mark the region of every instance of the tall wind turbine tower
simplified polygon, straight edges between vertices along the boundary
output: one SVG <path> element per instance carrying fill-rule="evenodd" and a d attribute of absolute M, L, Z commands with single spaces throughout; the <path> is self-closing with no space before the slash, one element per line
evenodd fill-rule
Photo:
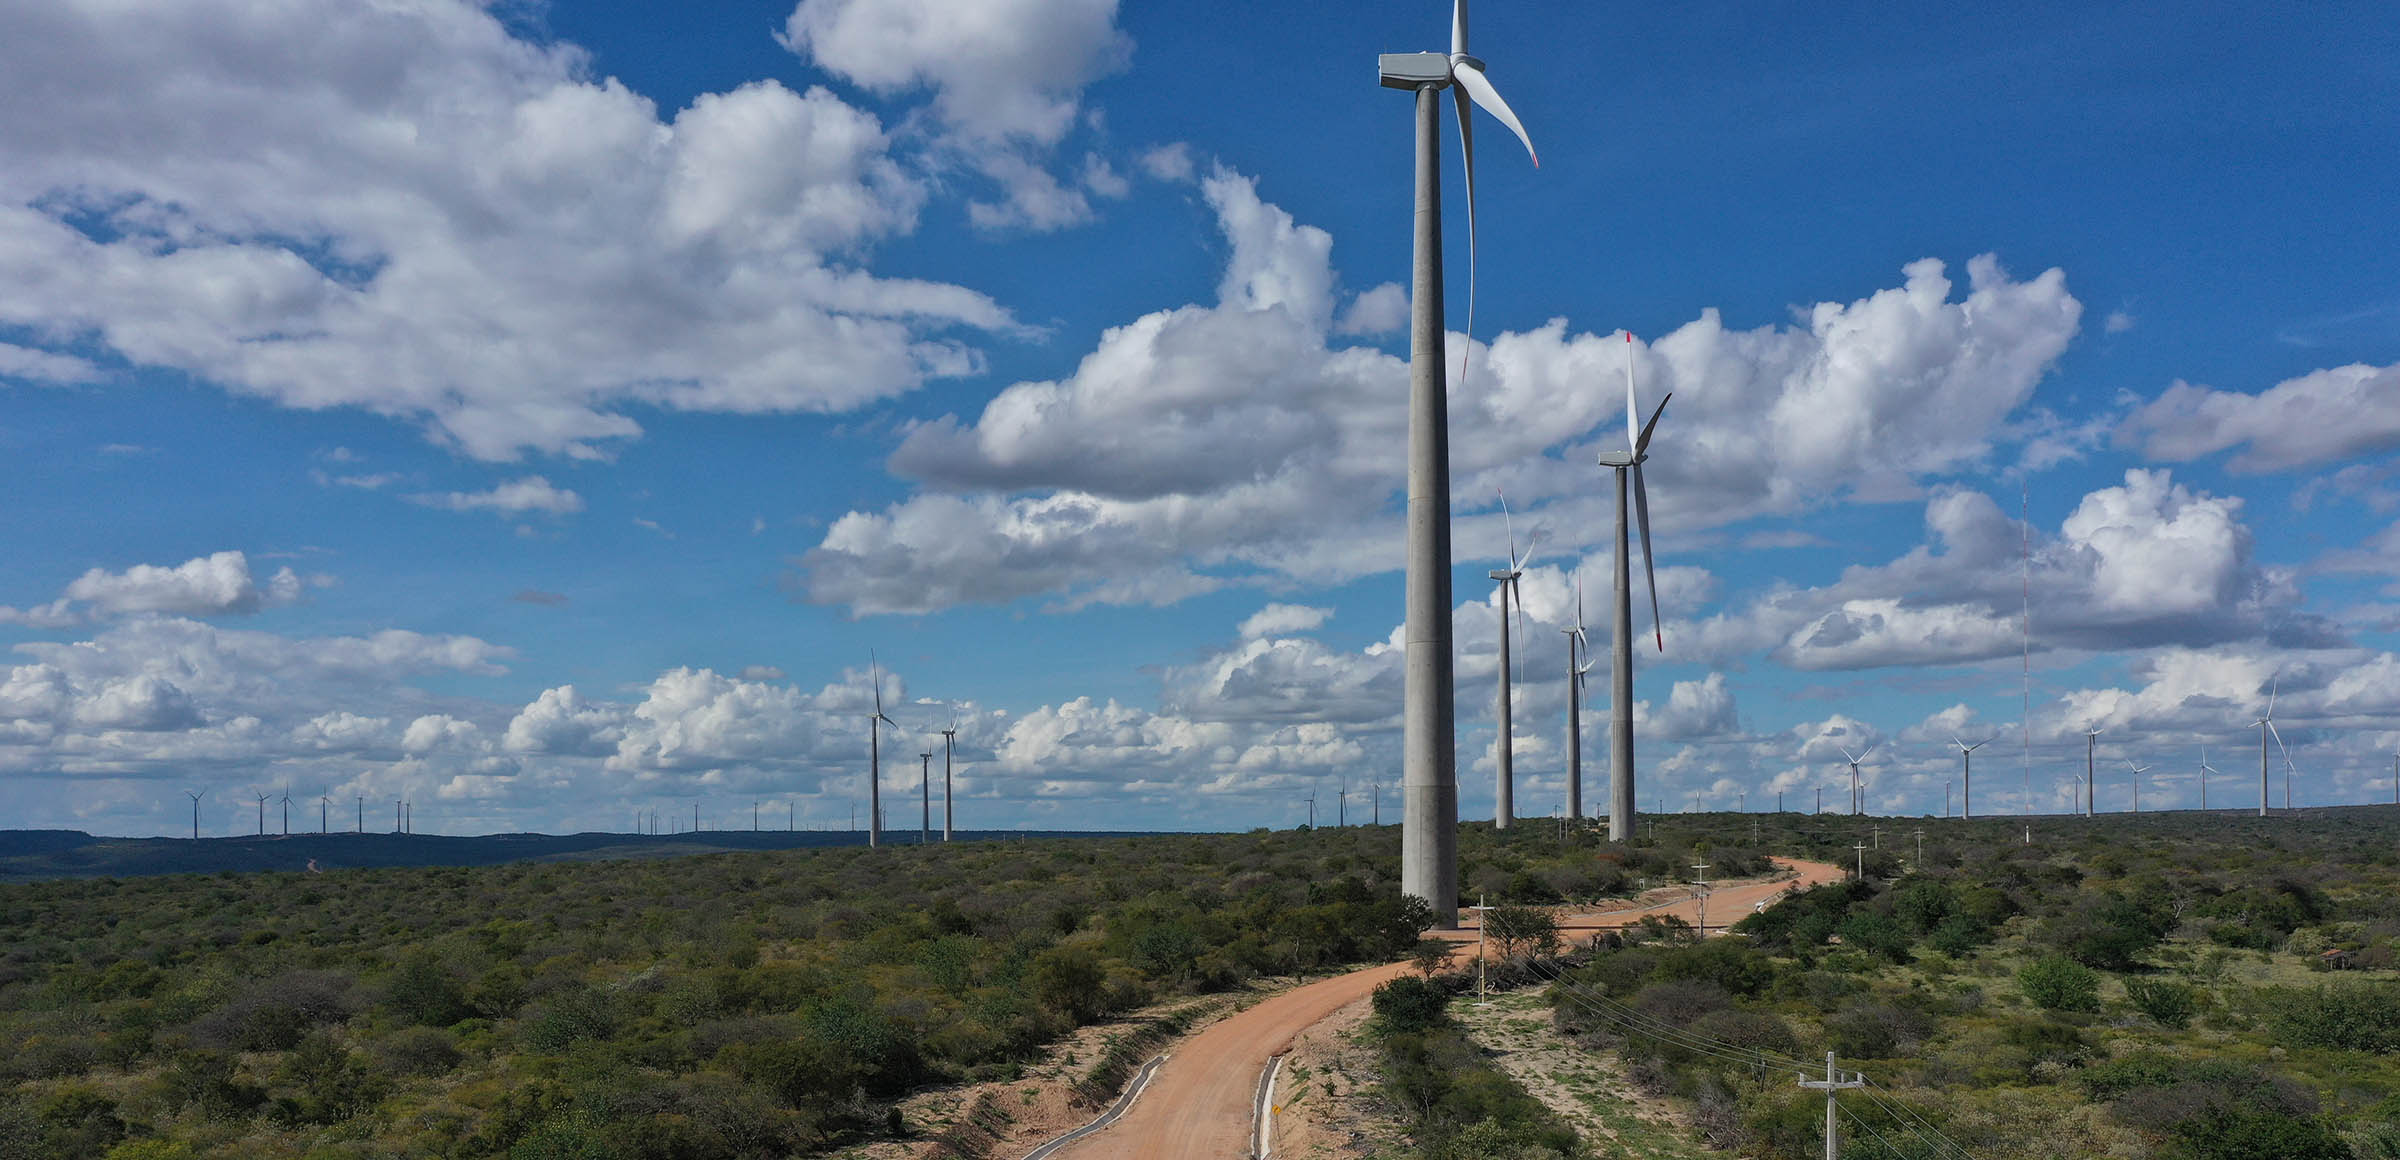
<path fill-rule="evenodd" d="M 1972 805 L 1971 756 L 1973 751 L 1989 743 L 1994 738 L 1988 738 L 1971 746 L 1964 743 L 1954 735 L 1954 744 L 1962 752 L 1961 815 L 1962 819 L 1972 819 Z"/>
<path fill-rule="evenodd" d="M 289 796 L 287 787 L 282 791 L 281 802 L 281 820 L 282 836 L 288 837 L 290 833 L 289 824 L 289 807 L 292 800 Z"/>
<path fill-rule="evenodd" d="M 923 751 L 921 755 L 921 821 L 920 846 L 930 842 L 930 751 Z"/>
<path fill-rule="evenodd" d="M 1574 579 L 1576 603 L 1574 625 L 1561 631 L 1567 635 L 1569 646 L 1568 686 L 1568 725 L 1566 742 L 1567 768 L 1567 815 L 1579 821 L 1583 816 L 1581 786 L 1581 741 L 1580 714 L 1586 677 L 1595 662 L 1585 659 L 1588 654 L 1588 639 L 1583 621 L 1580 573 L 1577 569 Z"/>
<path fill-rule="evenodd" d="M 2207 789 L 2209 775 L 2216 772 L 2206 761 L 2205 745 L 2202 744 L 2200 756 L 2199 791 L 2199 809 L 2204 812 L 2208 809 L 2207 802 Z M 2400 772 L 2400 761 L 2396 761 L 2396 772 Z"/>
<path fill-rule="evenodd" d="M 870 719 L 869 832 L 869 847 L 879 846 L 882 824 L 880 804 L 880 766 L 879 729 L 882 724 L 896 724 L 884 712 L 880 699 L 880 675 L 879 666 L 871 651 L 871 679 L 874 707 Z"/>
<path fill-rule="evenodd" d="M 952 841 L 953 834 L 953 800 L 952 766 L 954 742 L 957 731 L 954 711 L 950 727 L 941 730 L 945 745 L 945 811 L 943 837 L 944 842 Z"/>
<path fill-rule="evenodd" d="M 1428 902 L 1438 928 L 1456 926 L 1457 819 L 1447 403 L 1439 165 L 1439 94 L 1447 87 L 1456 101 L 1468 198 L 1471 316 L 1474 251 L 1471 101 L 1510 128 L 1532 153 L 1529 139 L 1512 111 L 1485 77 L 1483 62 L 1469 54 L 1467 2 L 1455 0 L 1450 53 L 1381 54 L 1378 64 L 1381 85 L 1415 93 L 1415 133 L 1407 552 L 1404 642 L 1404 815 L 1401 889 Z"/>
<path fill-rule="evenodd" d="M 2085 815 L 2091 818 L 2096 812 L 2096 787 L 2095 766 L 2096 738 L 2104 731 L 2099 729 L 2086 730 L 2087 744 L 2087 778 L 2085 800 Z"/>
<path fill-rule="evenodd" d="M 2271 734 L 2279 748 L 2283 746 L 2279 731 L 2274 726 L 2272 714 L 2275 701 L 2279 692 L 2279 676 L 2271 687 L 2270 698 L 2265 711 L 2260 719 L 2253 721 L 2250 727 L 2260 728 L 2259 817 L 2267 817 L 2270 812 L 2268 755 L 2267 743 Z M 2288 748 L 2284 752 L 2289 765 Z"/>
<path fill-rule="evenodd" d="M 2150 767 L 2137 764 L 2132 759 L 2127 759 L 2126 763 L 2131 774 L 2133 811 L 2137 816 L 2140 812 L 2140 792 L 2142 775 L 2148 771 Z"/>
<path fill-rule="evenodd" d="M 1519 584 L 1525 562 L 1532 552 L 1532 539 L 1538 539 L 1538 532 L 1530 538 L 1524 555 L 1519 555 L 1513 533 L 1513 524 L 1503 494 L 1500 499 L 1508 534 L 1508 565 L 1507 569 L 1490 571 L 1487 576 L 1497 583 L 1499 602 L 1498 692 L 1496 706 L 1495 770 L 1495 830 L 1508 830 L 1513 822 L 1513 733 L 1511 671 L 1512 641 L 1511 600 L 1514 595 L 1521 610 L 1521 591 Z"/>
<path fill-rule="evenodd" d="M 1855 756 L 1851 755 L 1845 747 L 1840 747 L 1850 767 L 1851 781 L 1852 813 L 1857 815 L 1863 812 L 1863 784 L 1860 774 L 1860 766 L 1864 759 L 1871 754 L 1875 746 L 1871 745 Z"/>
<path fill-rule="evenodd" d="M 1630 542 L 1627 515 L 1629 493 L 1639 525 L 1645 569 L 1653 611 L 1654 633 L 1658 649 L 1663 653 L 1663 630 L 1659 628 L 1654 566 L 1642 465 L 1646 460 L 1646 449 L 1672 393 L 1663 397 L 1647 423 L 1638 427 L 1634 383 L 1634 339 L 1625 331 L 1628 451 L 1621 453 L 1602 453 L 1597 462 L 1614 469 L 1616 477 L 1615 598 L 1615 638 L 1613 643 L 1610 840 L 1627 841 L 1633 837 L 1636 804 L 1633 757 L 1632 684 L 1632 590 L 1630 574 Z"/>
<path fill-rule="evenodd" d="M 264 801 L 268 800 L 269 795 L 262 793 L 257 796 L 257 835 L 263 837 L 263 807 Z"/>
<path fill-rule="evenodd" d="M 201 799 L 207 792 L 205 788 L 200 792 L 184 791 L 192 802 L 192 834 L 194 841 L 199 838 L 199 813 L 198 806 Z"/>
<path fill-rule="evenodd" d="M 320 828 L 321 835 L 329 833 L 329 797 L 321 793 L 320 800 L 321 811 Z"/>

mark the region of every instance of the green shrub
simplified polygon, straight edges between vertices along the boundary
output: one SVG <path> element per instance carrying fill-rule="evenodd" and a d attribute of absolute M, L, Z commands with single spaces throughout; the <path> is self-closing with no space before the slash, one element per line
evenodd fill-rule
<path fill-rule="evenodd" d="M 2019 971 L 2018 981 L 2026 997 L 2040 1007 L 2051 1010 L 2089 1012 L 2099 1010 L 2098 990 L 2100 975 L 2065 955 L 2053 954 L 2044 956 Z"/>
<path fill-rule="evenodd" d="M 2400 983 L 2367 982 L 2302 989 L 2272 989 L 2261 995 L 2276 1039 L 2288 1046 L 2333 1048 L 2387 1054 L 2400 1052 Z"/>
<path fill-rule="evenodd" d="M 1383 1036 L 1420 1033 L 1447 1023 L 1447 1006 L 1451 997 L 1447 989 L 1423 977 L 1403 976 L 1377 987 L 1371 997 L 1376 1033 Z"/>
<path fill-rule="evenodd" d="M 2198 995 L 2191 987 L 2167 981 L 2139 979 L 2129 979 L 2125 985 L 2129 1002 L 2140 1012 L 2163 1026 L 2180 1029 L 2186 1027 L 2198 1009 Z"/>

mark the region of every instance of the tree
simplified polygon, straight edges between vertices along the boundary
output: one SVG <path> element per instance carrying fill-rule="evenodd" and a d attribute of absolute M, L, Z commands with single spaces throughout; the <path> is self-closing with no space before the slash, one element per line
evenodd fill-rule
<path fill-rule="evenodd" d="M 2098 1011 L 2099 974 L 2063 955 L 2051 953 L 2020 969 L 2018 977 L 2020 986 L 2027 998 L 2045 1009 L 2061 1011 Z"/>
<path fill-rule="evenodd" d="M 1484 921 L 1484 933 L 1496 946 L 1497 953 L 1504 959 L 1514 957 L 1520 949 L 1547 956 L 1555 954 L 1558 948 L 1557 922 L 1548 912 L 1533 908 L 1500 906 L 1487 911 Z"/>

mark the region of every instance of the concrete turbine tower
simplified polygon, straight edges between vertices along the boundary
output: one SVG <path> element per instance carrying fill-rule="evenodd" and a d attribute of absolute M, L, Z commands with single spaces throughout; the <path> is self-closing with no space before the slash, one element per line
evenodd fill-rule
<path fill-rule="evenodd" d="M 896 724 L 884 712 L 880 699 L 880 675 L 879 666 L 871 650 L 871 678 L 874 708 L 870 718 L 869 847 L 880 846 L 882 816 L 880 809 L 880 772 L 879 729 L 882 724 Z"/>
<path fill-rule="evenodd" d="M 2205 745 L 2200 746 L 2199 801 L 2199 809 L 2204 812 L 2208 809 L 2207 802 L 2207 789 L 2209 775 L 2216 772 L 2206 761 Z M 2400 771 L 2400 764 L 2396 764 L 2396 771 Z"/>
<path fill-rule="evenodd" d="M 1574 578 L 1576 598 L 1574 624 L 1561 631 L 1567 635 L 1569 646 L 1568 686 L 1568 725 L 1566 743 L 1567 765 L 1567 796 L 1566 809 L 1568 817 L 1579 820 L 1583 817 L 1581 785 L 1581 738 L 1580 715 L 1587 675 L 1596 662 L 1588 660 L 1588 641 L 1583 620 L 1580 573 L 1578 569 Z"/>
<path fill-rule="evenodd" d="M 1964 819 L 1972 819 L 1972 807 L 1971 756 L 1973 751 L 1986 745 L 1995 738 L 1987 738 L 1983 741 L 1970 745 L 1965 744 L 1954 735 L 1953 739 L 1954 745 L 1962 752 L 1962 771 L 1960 816 Z"/>
<path fill-rule="evenodd" d="M 1655 588 L 1655 572 L 1642 467 L 1649 443 L 1671 394 L 1663 396 L 1647 423 L 1638 427 L 1634 383 L 1634 338 L 1626 331 L 1627 452 L 1600 454 L 1597 462 L 1615 470 L 1617 487 L 1615 554 L 1615 632 L 1613 641 L 1610 840 L 1627 842 L 1633 837 L 1636 803 L 1633 760 L 1632 681 L 1632 595 L 1627 504 L 1629 494 L 1639 524 L 1646 578 L 1653 608 L 1654 637 L 1660 652 L 1664 652 Z"/>
<path fill-rule="evenodd" d="M 951 842 L 953 835 L 953 810 L 952 765 L 954 742 L 957 733 L 955 709 L 950 726 L 940 731 L 944 738 L 945 774 L 945 809 L 943 835 L 943 842 Z"/>
<path fill-rule="evenodd" d="M 1863 784 L 1860 774 L 1860 765 L 1873 751 L 1876 746 L 1870 745 L 1855 756 L 1851 755 L 1845 747 L 1836 746 L 1843 752 L 1850 767 L 1851 777 L 1852 813 L 1856 815 L 1863 813 Z"/>
<path fill-rule="evenodd" d="M 1483 62 L 1468 53 L 1467 2 L 1455 0 L 1450 53 L 1382 54 L 1378 66 L 1381 85 L 1415 94 L 1415 136 L 1409 452 L 1407 478 L 1408 516 L 1404 643 L 1404 817 L 1401 866 L 1403 892 L 1427 900 L 1439 928 L 1456 927 L 1457 816 L 1446 370 L 1439 172 L 1439 94 L 1447 87 L 1456 99 L 1468 201 L 1470 264 L 1469 333 L 1472 329 L 1474 246 L 1473 158 L 1470 101 L 1508 126 L 1532 153 L 1529 139 L 1512 111 L 1485 77 Z"/>
<path fill-rule="evenodd" d="M 2270 734 L 2280 750 L 2285 747 L 2275 726 L 2272 714 L 2279 690 L 2279 676 L 2271 686 L 2270 698 L 2263 716 L 2249 725 L 2260 729 L 2259 817 L 2267 817 L 2270 811 L 2268 754 L 2267 744 Z M 2289 765 L 2288 749 L 2284 749 L 2285 762 Z M 2289 793 L 2287 787 L 2287 810 L 2289 807 Z"/>
<path fill-rule="evenodd" d="M 1497 585 L 1499 600 L 1498 692 L 1496 706 L 1495 770 L 1495 829 L 1508 830 L 1513 822 L 1513 740 L 1511 651 L 1512 641 L 1511 601 L 1514 596 L 1521 615 L 1521 578 L 1525 562 L 1532 555 L 1533 543 L 1540 538 L 1538 529 L 1529 539 L 1524 555 L 1519 555 L 1504 494 L 1499 497 L 1508 534 L 1508 568 L 1487 573 Z"/>
<path fill-rule="evenodd" d="M 200 792 L 184 791 L 192 801 L 192 836 L 195 841 L 199 836 L 199 802 L 206 792 L 205 788 Z"/>
<path fill-rule="evenodd" d="M 2099 729 L 2086 730 L 2087 744 L 2087 778 L 2085 800 L 2085 813 L 2088 818 L 2096 813 L 2096 791 L 2095 768 L 2096 739 L 2103 731 Z"/>
<path fill-rule="evenodd" d="M 920 845 L 928 844 L 930 840 L 930 751 L 924 751 L 920 753 L 921 761 L 921 820 Z"/>

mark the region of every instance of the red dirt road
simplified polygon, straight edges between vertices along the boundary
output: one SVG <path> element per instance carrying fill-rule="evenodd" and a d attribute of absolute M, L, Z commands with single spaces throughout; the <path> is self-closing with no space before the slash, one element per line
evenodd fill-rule
<path fill-rule="evenodd" d="M 1287 1051 L 1298 1033 L 1412 969 L 1403 962 L 1357 971 L 1285 991 L 1208 1027 L 1176 1047 L 1134 1107 L 1112 1126 L 1054 1155 L 1060 1160 L 1240 1160 L 1251 1156 L 1254 1107 L 1261 1071 L 1272 1057 Z M 1751 913 L 1754 906 L 1785 891 L 1840 879 L 1846 872 L 1835 865 L 1778 858 L 1774 861 L 1798 874 L 1797 879 L 1736 884 L 1712 889 L 1708 902 L 1708 926 L 1716 930 Z M 1670 915 L 1698 924 L 1698 900 L 1565 916 L 1559 921 L 1562 933 L 1589 932 L 1637 923 L 1644 914 Z M 1472 944 L 1479 932 L 1470 925 L 1438 936 Z"/>

